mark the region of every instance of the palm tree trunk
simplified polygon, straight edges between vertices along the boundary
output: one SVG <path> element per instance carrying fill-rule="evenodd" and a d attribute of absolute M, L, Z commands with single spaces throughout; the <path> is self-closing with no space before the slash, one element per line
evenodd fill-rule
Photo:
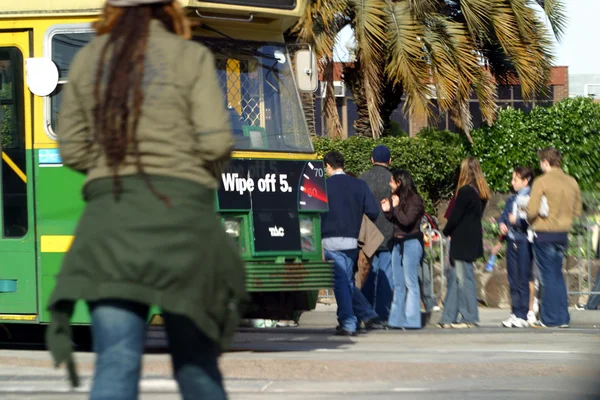
<path fill-rule="evenodd" d="M 357 135 L 369 137 L 373 136 L 371 128 L 369 114 L 367 106 L 367 102 L 364 90 L 362 76 L 358 59 L 353 63 L 345 66 L 344 71 L 344 82 L 350 90 L 354 102 L 357 108 L 357 118 L 353 123 L 354 128 Z"/>
<path fill-rule="evenodd" d="M 305 117 L 310 135 L 316 136 L 316 130 L 315 107 L 315 93 L 311 93 L 301 92 L 301 98 L 302 106 Z"/>
<path fill-rule="evenodd" d="M 332 59 L 328 59 L 320 66 L 323 70 L 323 79 L 326 84 L 326 89 L 324 101 L 323 112 L 325 119 L 325 124 L 328 137 L 332 139 L 341 139 L 343 130 L 338 113 L 333 83 L 334 79 L 334 63 Z"/>

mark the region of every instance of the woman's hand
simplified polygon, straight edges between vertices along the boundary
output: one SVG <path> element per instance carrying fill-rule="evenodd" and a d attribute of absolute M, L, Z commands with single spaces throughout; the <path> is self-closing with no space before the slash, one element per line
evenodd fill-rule
<path fill-rule="evenodd" d="M 385 212 L 389 212 L 391 209 L 389 200 L 387 198 L 380 201 L 381 205 L 383 211 Z"/>
<path fill-rule="evenodd" d="M 506 224 L 502 223 L 499 226 L 499 230 L 502 235 L 507 235 L 508 233 L 508 228 Z"/>
<path fill-rule="evenodd" d="M 399 197 L 396 195 L 392 195 L 392 203 L 393 207 L 397 207 L 399 204 Z"/>

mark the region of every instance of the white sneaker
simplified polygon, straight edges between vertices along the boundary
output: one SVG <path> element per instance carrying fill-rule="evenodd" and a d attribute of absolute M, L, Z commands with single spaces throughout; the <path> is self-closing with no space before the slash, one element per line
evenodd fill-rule
<path fill-rule="evenodd" d="M 435 305 L 432 309 L 433 312 L 438 312 L 442 309 L 440 307 L 436 305 L 436 307 Z"/>
<path fill-rule="evenodd" d="M 531 310 L 535 313 L 533 314 L 537 314 L 539 311 L 539 302 L 537 297 L 534 297 L 533 306 L 533 310 Z"/>
<path fill-rule="evenodd" d="M 502 322 L 502 325 L 507 328 L 510 328 L 514 326 L 517 321 L 517 319 L 515 315 L 513 314 L 511 314 L 509 318 L 506 320 Z"/>
<path fill-rule="evenodd" d="M 537 321 L 536 315 L 534 311 L 529 311 L 527 315 L 527 320 L 528 324 L 532 325 L 536 323 Z"/>
<path fill-rule="evenodd" d="M 518 328 L 525 328 L 529 327 L 529 323 L 525 320 L 520 318 L 515 318 L 515 319 L 513 322 L 513 327 Z"/>

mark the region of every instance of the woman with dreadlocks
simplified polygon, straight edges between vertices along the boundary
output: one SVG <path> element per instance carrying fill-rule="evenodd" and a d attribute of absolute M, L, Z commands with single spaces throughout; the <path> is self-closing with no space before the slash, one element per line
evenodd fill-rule
<path fill-rule="evenodd" d="M 239 305 L 245 298 L 244 268 L 236 247 L 222 228 L 213 203 L 224 163 L 229 158 L 232 144 L 231 130 L 212 55 L 206 47 L 192 41 L 190 24 L 177 2 L 172 0 L 108 0 L 102 16 L 94 25 L 98 35 L 78 53 L 72 65 L 65 91 L 57 133 L 60 152 L 64 165 L 87 176 L 83 190 L 86 207 L 77 227 L 74 241 L 63 262 L 50 303 L 52 321 L 47 333 L 47 342 L 57 365 L 66 363 L 73 386 L 79 385 L 72 354 L 69 323 L 76 301 L 83 300 L 90 310 L 94 350 L 97 354 L 91 399 L 137 399 L 149 306 L 155 305 L 162 309 L 172 357 L 174 374 L 184 399 L 222 399 L 226 397 L 217 363 L 218 355 L 229 343 L 239 320 Z"/>

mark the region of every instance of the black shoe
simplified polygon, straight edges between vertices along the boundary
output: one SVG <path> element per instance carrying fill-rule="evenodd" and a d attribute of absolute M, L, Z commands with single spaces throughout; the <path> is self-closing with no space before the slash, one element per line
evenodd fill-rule
<path fill-rule="evenodd" d="M 336 328 L 335 336 L 340 336 L 353 337 L 357 336 L 357 334 L 356 332 L 352 332 L 342 329 L 337 330 Z"/>
<path fill-rule="evenodd" d="M 377 330 L 381 330 L 385 329 L 385 325 L 381 323 L 378 319 L 373 319 L 369 320 L 364 323 L 366 331 Z"/>

